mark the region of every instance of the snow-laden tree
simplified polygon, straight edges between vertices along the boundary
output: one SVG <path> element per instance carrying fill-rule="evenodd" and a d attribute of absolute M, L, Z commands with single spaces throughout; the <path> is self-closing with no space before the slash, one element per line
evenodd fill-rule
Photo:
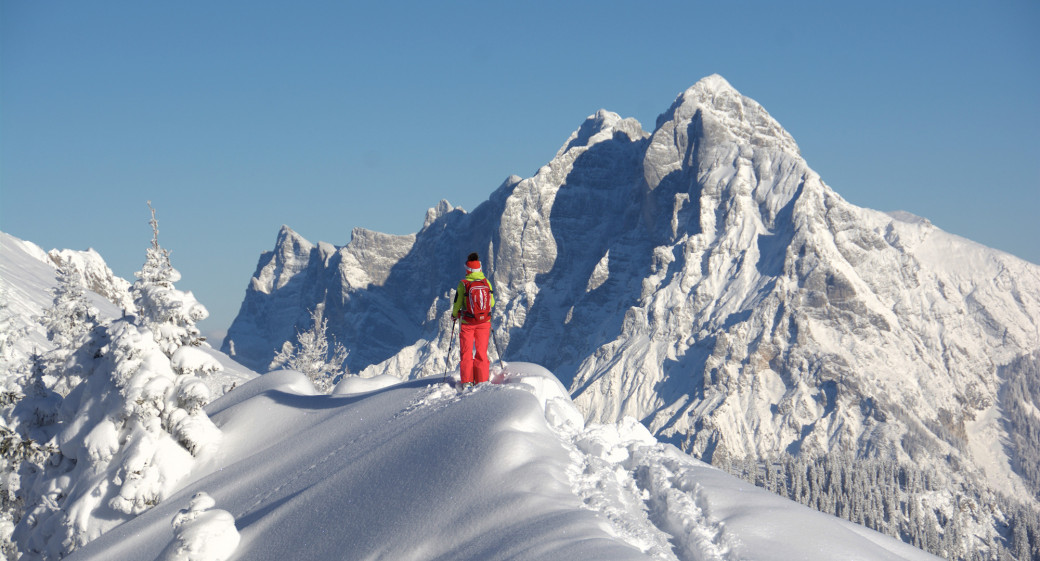
<path fill-rule="evenodd" d="M 324 316 L 324 303 L 319 303 L 311 313 L 312 328 L 303 332 L 297 331 L 297 343 L 286 341 L 269 366 L 270 369 L 284 368 L 298 371 L 307 375 L 318 390 L 324 393 L 331 391 L 335 377 L 347 373 L 343 366 L 347 356 L 347 351 L 343 345 L 336 343 L 330 348 L 327 332 L 327 320 Z"/>
<path fill-rule="evenodd" d="M 11 538 L 14 526 L 21 518 L 24 505 L 20 473 L 23 463 L 43 463 L 58 450 L 50 441 L 55 417 L 61 398 L 46 387 L 43 379 L 44 361 L 41 355 L 34 353 L 14 367 L 0 394 L 0 473 L 0 555 L 5 559 L 17 559 L 19 555 Z"/>
<path fill-rule="evenodd" d="M 0 286 L 0 556 L 6 559 L 18 559 L 18 554 L 10 539 L 14 525 L 21 517 L 23 503 L 18 493 L 21 487 L 18 471 L 24 461 L 41 461 L 47 454 L 45 439 L 31 439 L 26 433 L 33 421 L 23 422 L 20 418 L 28 404 L 25 393 L 36 394 L 35 390 L 42 387 L 43 361 L 39 353 L 33 352 L 27 356 L 25 350 L 30 330 L 10 307 L 10 291 Z M 39 405 L 40 409 L 54 411 L 57 403 L 53 401 L 45 405 L 34 401 L 33 405 Z M 16 413 L 17 407 L 23 410 Z"/>
<path fill-rule="evenodd" d="M 98 310 L 87 300 L 81 276 L 71 260 L 61 260 L 57 270 L 58 285 L 53 289 L 54 298 L 53 305 L 44 312 L 41 322 L 46 330 L 48 339 L 59 347 L 69 347 L 88 331 L 97 324 Z"/>
<path fill-rule="evenodd" d="M 80 380 L 80 373 L 66 367 L 67 359 L 81 343 L 80 339 L 98 324 L 98 310 L 88 301 L 83 284 L 83 278 L 72 261 L 65 258 L 59 262 L 57 273 L 58 284 L 53 290 L 54 297 L 52 306 L 45 310 L 40 322 L 45 327 L 48 339 L 54 344 L 54 348 L 46 354 L 46 374 L 54 378 L 53 389 L 62 395 L 67 395 Z"/>
<path fill-rule="evenodd" d="M 62 452 L 24 476 L 28 507 L 13 534 L 25 559 L 58 559 L 119 524 L 147 510 L 168 496 L 191 470 L 196 460 L 218 448 L 222 434 L 202 409 L 212 397 L 203 377 L 222 368 L 218 362 L 201 348 L 202 341 L 194 322 L 206 316 L 206 310 L 190 294 L 177 290 L 172 283 L 180 277 L 169 263 L 169 252 L 159 246 L 157 223 L 152 209 L 153 240 L 134 290 L 137 313 L 98 326 L 81 339 L 82 343 L 67 359 L 67 367 L 83 373 L 83 381 L 62 400 L 55 442 Z"/>
<path fill-rule="evenodd" d="M 174 283 L 180 280 L 181 274 L 170 264 L 170 252 L 160 246 L 158 239 L 159 231 L 154 209 L 149 202 L 152 217 L 150 223 L 153 230 L 152 244 L 147 250 L 145 262 L 141 270 L 135 274 L 137 280 L 131 288 L 140 323 L 150 328 L 163 351 L 170 355 L 178 348 L 185 345 L 198 346 L 205 340 L 196 326 L 197 322 L 208 317 L 208 312 L 195 298 L 191 292 L 182 292 L 174 288 Z"/>
<path fill-rule="evenodd" d="M 5 374 L 11 372 L 13 366 L 21 362 L 24 357 L 20 357 L 16 351 L 16 343 L 26 336 L 29 332 L 29 328 L 16 322 L 16 313 L 11 310 L 9 291 L 4 287 L 0 287 L 0 374 Z"/>

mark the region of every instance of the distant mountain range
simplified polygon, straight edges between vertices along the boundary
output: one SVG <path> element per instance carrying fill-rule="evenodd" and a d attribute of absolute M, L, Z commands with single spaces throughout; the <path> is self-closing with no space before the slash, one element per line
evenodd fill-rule
<path fill-rule="evenodd" d="M 637 122 L 603 110 L 590 117 L 568 138 L 553 160 L 529 178 L 510 177 L 471 213 L 443 201 L 429 210 L 421 231 L 398 237 L 355 228 L 348 245 L 312 244 L 284 226 L 273 251 L 263 254 L 222 349 L 247 366 L 263 371 L 280 345 L 308 326 L 309 310 L 323 302 L 333 337 L 350 351 L 348 367 L 364 375 L 392 374 L 406 379 L 441 373 L 458 363 L 449 355 L 451 295 L 469 251 L 480 251 L 499 304 L 493 327 L 504 359 L 540 363 L 565 382 L 590 421 L 614 422 L 631 415 L 658 436 L 709 462 L 838 454 L 933 467 L 951 480 L 991 489 L 1038 504 L 1037 445 L 1027 445 L 1040 417 L 1023 413 L 1040 402 L 1040 389 L 1005 391 L 1009 383 L 1035 371 L 1040 343 L 1040 267 L 940 230 L 923 218 L 856 207 L 840 197 L 804 161 L 793 138 L 758 103 L 740 94 L 720 76 L 708 76 L 678 96 L 649 133 Z"/>

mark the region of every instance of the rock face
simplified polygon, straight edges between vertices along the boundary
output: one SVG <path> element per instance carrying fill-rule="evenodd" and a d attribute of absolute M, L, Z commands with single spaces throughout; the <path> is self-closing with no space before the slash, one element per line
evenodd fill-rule
<path fill-rule="evenodd" d="M 439 375 L 458 363 L 447 355 L 451 329 L 450 300 L 467 252 L 479 251 L 500 303 L 493 327 L 505 358 L 542 364 L 563 379 L 590 420 L 612 422 L 629 415 L 697 456 L 768 457 L 784 452 L 813 454 L 839 450 L 861 456 L 947 464 L 1003 490 L 1020 491 L 1029 486 L 1009 467 L 1013 451 L 994 444 L 1008 432 L 998 404 L 1008 365 L 1040 348 L 1040 267 L 942 231 L 923 219 L 902 213 L 886 214 L 848 204 L 808 167 L 791 136 L 757 103 L 739 93 L 719 76 L 709 76 L 681 94 L 647 134 L 638 122 L 601 110 L 574 132 L 551 162 L 529 178 L 510 177 L 470 214 L 443 201 L 428 212 L 423 228 L 412 236 L 390 236 L 357 229 L 346 246 L 313 245 L 284 227 L 273 252 L 264 254 L 223 347 L 247 366 L 263 369 L 281 343 L 307 327 L 308 310 L 324 300 L 331 334 L 351 351 L 348 367 L 367 376 L 388 373 L 403 377 Z"/>
<path fill-rule="evenodd" d="M 95 250 L 91 249 L 80 251 L 65 249 L 52 249 L 46 255 L 57 265 L 64 261 L 69 261 L 74 264 L 78 273 L 83 278 L 83 286 L 96 293 L 103 296 L 123 310 L 133 309 L 133 301 L 130 290 L 131 286 L 130 282 L 115 275 L 107 265 L 103 258 Z"/>

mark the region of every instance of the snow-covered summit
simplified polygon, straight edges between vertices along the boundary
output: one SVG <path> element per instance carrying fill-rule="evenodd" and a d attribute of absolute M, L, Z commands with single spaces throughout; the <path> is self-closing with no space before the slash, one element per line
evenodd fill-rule
<path fill-rule="evenodd" d="M 438 220 L 438 219 L 452 211 L 457 209 L 446 200 L 442 199 L 436 206 L 427 210 L 426 217 L 423 224 L 423 229 L 425 229 Z"/>
<path fill-rule="evenodd" d="M 731 141 L 758 147 L 773 147 L 798 156 L 800 152 L 793 138 L 762 106 L 752 99 L 742 95 L 721 76 L 716 74 L 704 78 L 679 95 L 668 110 L 657 118 L 657 131 L 673 132 L 665 125 L 670 122 L 703 129 L 692 134 L 702 134 L 716 144 Z"/>
<path fill-rule="evenodd" d="M 571 135 L 555 156 L 559 159 L 563 154 L 575 147 L 587 148 L 601 141 L 611 139 L 616 133 L 623 133 L 631 139 L 640 139 L 648 136 L 638 121 L 630 118 L 624 119 L 616 113 L 602 109 L 588 117 L 584 123 L 575 131 Z"/>

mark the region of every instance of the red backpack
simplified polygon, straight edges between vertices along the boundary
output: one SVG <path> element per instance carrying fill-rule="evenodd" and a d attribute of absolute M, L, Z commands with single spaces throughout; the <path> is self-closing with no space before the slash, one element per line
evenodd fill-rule
<path fill-rule="evenodd" d="M 483 323 L 491 320 L 491 287 L 486 279 L 472 280 L 474 281 L 462 280 L 466 291 L 464 296 L 463 315 L 466 319 L 468 323 Z"/>

